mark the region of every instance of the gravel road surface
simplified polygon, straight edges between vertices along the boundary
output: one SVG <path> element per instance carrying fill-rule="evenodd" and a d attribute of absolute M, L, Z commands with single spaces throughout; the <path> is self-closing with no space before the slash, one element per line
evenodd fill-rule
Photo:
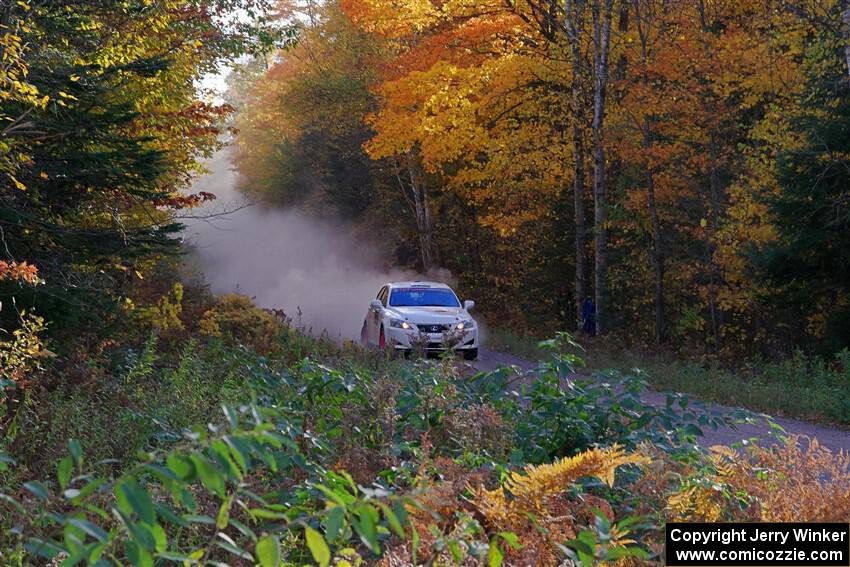
<path fill-rule="evenodd" d="M 773 421 L 783 427 L 787 433 L 817 439 L 820 444 L 834 451 L 842 450 L 850 452 L 850 430 L 841 429 L 785 417 L 774 417 Z M 746 439 L 758 438 L 764 443 L 774 442 L 774 438 L 770 435 L 770 427 L 765 423 L 740 424 L 737 430 L 724 428 L 714 431 L 707 428 L 703 444 L 709 446 L 717 444 L 729 444 Z M 506 354 L 485 349 L 480 349 L 479 358 L 472 366 L 477 370 L 488 371 L 507 366 L 515 366 L 521 371 L 531 370 L 538 365 L 536 363 Z M 644 402 L 652 405 L 661 406 L 666 403 L 665 393 L 650 391 L 643 395 Z M 732 409 L 725 406 L 712 404 L 711 407 L 722 411 Z"/>

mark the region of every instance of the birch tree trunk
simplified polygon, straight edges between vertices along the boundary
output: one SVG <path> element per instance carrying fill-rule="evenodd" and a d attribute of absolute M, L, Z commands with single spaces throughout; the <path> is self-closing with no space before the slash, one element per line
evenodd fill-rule
<path fill-rule="evenodd" d="M 594 0 L 593 9 L 594 38 L 594 100 L 593 117 L 591 127 L 594 146 L 594 180 L 593 189 L 594 203 L 595 259 L 595 281 L 596 333 L 602 335 L 607 329 L 607 271 L 608 267 L 607 248 L 607 207 L 605 177 L 605 157 L 604 144 L 602 139 L 609 66 L 609 52 L 613 6 L 613 0 Z"/>
<path fill-rule="evenodd" d="M 716 244 L 715 239 L 719 226 L 722 187 L 721 185 L 717 145 L 714 134 L 712 132 L 709 143 L 709 164 L 710 172 L 709 176 L 708 215 L 705 236 L 705 256 L 708 269 L 708 279 L 709 283 L 708 296 L 715 353 L 719 353 L 723 346 L 722 330 L 724 325 L 723 311 L 718 304 L 718 291 L 722 281 L 722 274 L 715 257 Z"/>
<path fill-rule="evenodd" d="M 588 270 L 586 213 L 584 201 L 585 189 L 585 156 L 584 134 L 586 115 L 584 108 L 585 101 L 583 83 L 585 67 L 581 55 L 580 31 L 583 27 L 583 15 L 585 7 L 585 0 L 566 0 L 564 21 L 572 56 L 572 75 L 571 82 L 573 113 L 572 131 L 573 135 L 574 171 L 573 193 L 574 198 L 575 254 L 575 301 L 577 328 L 581 330 L 583 301 L 588 297 Z"/>
<path fill-rule="evenodd" d="M 651 253 L 654 275 L 654 301 L 655 323 L 655 339 L 657 345 L 663 343 L 666 337 L 665 302 L 664 278 L 665 274 L 665 258 L 660 219 L 655 199 L 654 177 L 651 165 L 647 162 L 645 170 L 648 207 L 650 214 L 652 247 L 651 245 Z M 645 119 L 645 148 L 651 144 L 649 119 Z"/>
<path fill-rule="evenodd" d="M 396 177 L 403 195 L 413 213 L 416 224 L 422 268 L 424 272 L 429 271 L 436 264 L 433 246 L 433 227 L 427 186 L 419 169 L 418 162 L 414 153 L 410 152 L 405 157 L 406 181 L 402 174 L 402 166 L 396 162 Z"/>
<path fill-rule="evenodd" d="M 421 175 L 414 174 L 414 169 L 410 168 L 411 185 L 416 212 L 417 226 L 419 237 L 422 264 L 424 272 L 428 272 L 434 265 L 432 234 L 432 221 L 427 188 Z"/>

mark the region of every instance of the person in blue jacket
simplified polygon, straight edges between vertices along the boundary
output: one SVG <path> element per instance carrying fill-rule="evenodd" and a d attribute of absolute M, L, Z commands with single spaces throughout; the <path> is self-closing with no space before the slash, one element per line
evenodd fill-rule
<path fill-rule="evenodd" d="M 596 332 L 595 315 L 595 303 L 593 299 L 587 296 L 583 301 L 581 313 L 581 330 L 591 336 L 595 336 Z"/>

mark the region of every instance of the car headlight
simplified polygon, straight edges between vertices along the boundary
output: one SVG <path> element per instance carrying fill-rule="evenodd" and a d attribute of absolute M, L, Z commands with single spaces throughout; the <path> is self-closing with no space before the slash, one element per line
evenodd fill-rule
<path fill-rule="evenodd" d="M 456 325 L 456 329 L 462 331 L 469 330 L 473 328 L 474 326 L 474 322 L 471 318 L 470 320 L 461 321 Z"/>
<path fill-rule="evenodd" d="M 398 328 L 402 329 L 407 330 L 413 329 L 413 325 L 408 322 L 408 321 L 400 319 L 390 319 L 390 326 L 394 328 Z"/>

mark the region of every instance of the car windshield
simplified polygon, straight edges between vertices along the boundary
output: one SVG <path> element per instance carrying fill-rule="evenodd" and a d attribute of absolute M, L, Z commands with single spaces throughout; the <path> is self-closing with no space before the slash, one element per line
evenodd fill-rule
<path fill-rule="evenodd" d="M 415 306 L 428 307 L 459 307 L 460 305 L 456 296 L 451 290 L 443 288 L 397 288 L 392 290 L 390 297 L 389 305 L 397 307 L 411 307 Z"/>

